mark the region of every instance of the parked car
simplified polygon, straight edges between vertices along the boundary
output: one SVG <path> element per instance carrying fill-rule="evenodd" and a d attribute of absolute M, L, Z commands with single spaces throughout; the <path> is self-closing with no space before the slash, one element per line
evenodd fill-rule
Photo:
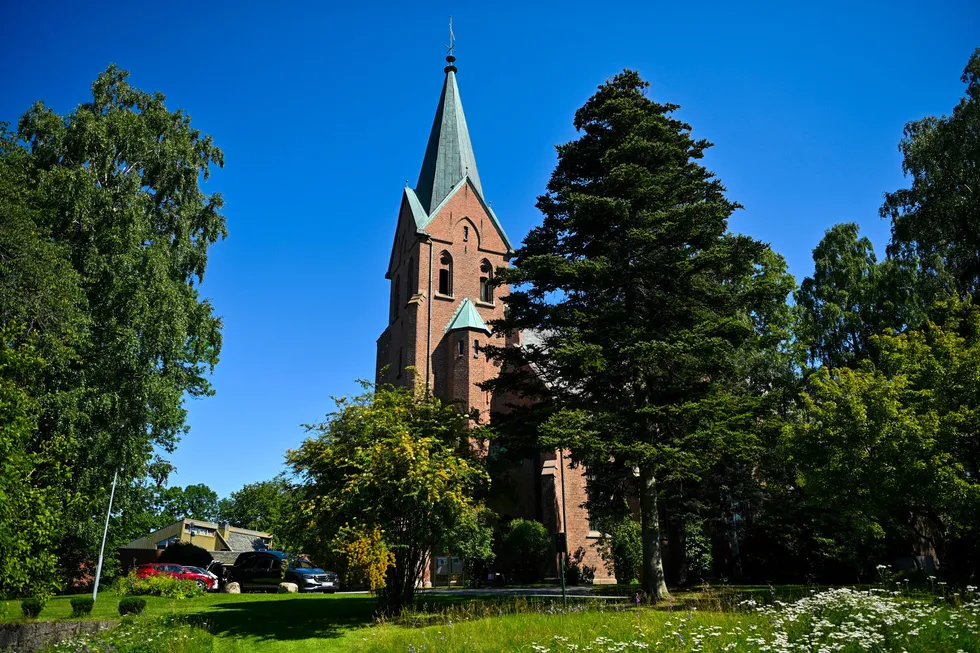
<path fill-rule="evenodd" d="M 139 566 L 136 573 L 139 578 L 145 578 L 154 575 L 159 575 L 163 574 L 172 576 L 181 580 L 188 580 L 196 582 L 202 589 L 209 590 L 217 589 L 218 583 L 217 578 L 213 575 L 193 567 L 189 567 L 170 563 L 154 563 L 150 564 L 144 564 Z"/>
<path fill-rule="evenodd" d="M 216 588 L 219 582 L 219 577 L 215 574 L 210 571 L 210 570 L 195 566 L 187 566 L 187 570 L 188 569 L 194 572 L 202 574 L 211 578 L 214 582 L 214 585 Z"/>
<path fill-rule="evenodd" d="M 300 592 L 322 592 L 333 593 L 339 589 L 339 576 L 334 572 L 326 571 L 317 567 L 307 559 L 300 557 L 289 557 L 286 553 L 277 551 L 254 551 L 241 553 L 233 566 L 226 568 L 226 578 L 228 582 L 238 582 L 242 591 L 277 591 L 280 582 L 295 582 Z"/>

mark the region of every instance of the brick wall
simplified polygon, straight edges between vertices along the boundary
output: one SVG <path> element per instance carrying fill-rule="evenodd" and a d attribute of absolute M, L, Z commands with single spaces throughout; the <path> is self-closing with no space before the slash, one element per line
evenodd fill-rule
<path fill-rule="evenodd" d="M 506 244 L 469 183 L 456 192 L 426 226 L 427 235 L 419 236 L 409 206 L 403 202 L 392 255 L 390 278 L 391 321 L 378 340 L 377 381 L 404 385 L 429 382 L 435 395 L 458 404 L 462 411 L 475 413 L 482 424 L 489 420 L 491 404 L 497 407 L 503 402 L 480 389 L 477 384 L 495 377 L 499 368 L 481 350 L 489 342 L 497 346 L 519 344 L 515 338 L 509 340 L 477 330 L 444 331 L 464 298 L 469 298 L 486 324 L 503 316 L 503 304 L 498 298 L 507 294 L 507 286 L 496 288 L 493 302 L 480 301 L 481 263 L 486 259 L 494 269 L 507 265 Z M 553 534 L 561 530 L 561 470 L 557 465 L 557 451 L 539 458 L 526 460 L 494 481 L 510 485 L 497 491 L 493 507 L 500 515 L 542 521 Z M 597 583 L 611 578 L 596 550 L 598 534 L 590 530 L 587 511 L 582 507 L 586 499 L 586 480 L 583 468 L 571 468 L 566 455 L 564 474 L 569 553 L 582 564 L 595 568 Z M 439 294 L 439 272 L 444 251 L 452 257 L 452 286 L 450 294 Z M 402 370 L 412 365 L 419 376 L 414 379 Z M 474 341 L 481 349 L 474 357 Z"/>

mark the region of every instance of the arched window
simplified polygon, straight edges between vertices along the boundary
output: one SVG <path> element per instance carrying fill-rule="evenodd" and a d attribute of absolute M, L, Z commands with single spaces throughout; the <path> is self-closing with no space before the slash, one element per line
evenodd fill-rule
<path fill-rule="evenodd" d="M 414 265 L 414 258 L 410 256 L 408 263 L 406 295 L 406 302 L 418 292 L 417 272 Z"/>
<path fill-rule="evenodd" d="M 489 261 L 485 259 L 481 262 L 480 269 L 481 276 L 480 279 L 480 301 L 487 303 L 493 303 L 493 287 L 492 283 L 493 275 L 493 268 Z"/>
<path fill-rule="evenodd" d="M 438 293 L 445 296 L 453 296 L 453 261 L 451 256 L 448 251 L 443 251 L 440 257 L 440 265 L 438 275 Z"/>
<path fill-rule="evenodd" d="M 393 321 L 397 319 L 400 306 L 401 306 L 400 296 L 401 292 L 401 280 L 400 275 L 397 275 L 394 280 L 392 290 L 392 296 L 391 319 Z"/>

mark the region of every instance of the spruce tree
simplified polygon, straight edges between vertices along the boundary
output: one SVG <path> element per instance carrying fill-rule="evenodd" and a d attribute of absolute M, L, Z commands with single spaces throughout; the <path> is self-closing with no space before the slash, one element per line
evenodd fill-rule
<path fill-rule="evenodd" d="M 699 163 L 711 143 L 692 138 L 690 126 L 672 116 L 679 106 L 655 102 L 646 95 L 647 82 L 628 69 L 605 83 L 574 116 L 579 138 L 558 147 L 558 163 L 539 205 L 544 221 L 528 235 L 509 269 L 499 271 L 498 282 L 511 284 L 507 317 L 494 326 L 510 332 L 533 330 L 521 348 L 490 350 L 503 365 L 497 389 L 518 387 L 520 370 L 530 370 L 542 380 L 540 394 L 555 411 L 541 426 L 541 445 L 569 448 L 577 462 L 621 469 L 639 498 L 643 545 L 643 587 L 653 601 L 668 597 L 661 558 L 658 494 L 660 476 L 697 479 L 719 457 L 758 447 L 754 433 L 767 391 L 757 384 L 756 370 L 769 367 L 785 335 L 787 312 L 785 300 L 793 285 L 784 263 L 766 244 L 727 231 L 727 220 L 740 205 L 726 198 L 723 184 Z"/>

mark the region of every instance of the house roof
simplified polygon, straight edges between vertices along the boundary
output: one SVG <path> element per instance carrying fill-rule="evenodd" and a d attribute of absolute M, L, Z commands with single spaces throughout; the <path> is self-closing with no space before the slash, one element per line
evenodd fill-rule
<path fill-rule="evenodd" d="M 267 544 L 257 535 L 241 532 L 230 531 L 226 540 L 231 551 L 239 551 L 262 550 L 267 549 Z"/>
<path fill-rule="evenodd" d="M 445 69 L 446 76 L 415 191 L 424 210 L 428 214 L 445 199 L 460 180 L 468 176 L 481 198 L 483 193 L 456 80 L 454 58 L 447 58 L 450 64 Z"/>
<path fill-rule="evenodd" d="M 257 543 L 273 537 L 271 533 L 243 528 L 229 525 L 227 538 L 220 534 L 220 524 L 193 519 L 182 519 L 152 532 L 146 536 L 132 540 L 122 548 L 137 549 L 156 548 L 157 542 L 179 535 L 184 531 L 185 524 L 214 530 L 216 537 L 229 545 L 233 552 L 255 550 Z M 238 546 L 245 547 L 238 550 Z"/>
<path fill-rule="evenodd" d="M 481 330 L 490 335 L 490 330 L 469 298 L 465 298 L 461 303 L 447 325 L 445 332 L 448 333 L 455 330 L 468 329 Z"/>

